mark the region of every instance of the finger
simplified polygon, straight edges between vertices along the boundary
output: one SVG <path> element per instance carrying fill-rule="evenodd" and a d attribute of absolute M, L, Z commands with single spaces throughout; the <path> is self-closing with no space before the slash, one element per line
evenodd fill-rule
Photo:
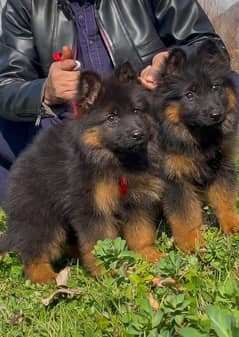
<path fill-rule="evenodd" d="M 144 78 L 146 74 L 151 67 L 151 65 L 149 65 L 143 69 L 140 74 L 140 77 Z"/>
<path fill-rule="evenodd" d="M 157 84 L 157 73 L 151 66 L 151 70 L 150 68 L 145 75 L 145 78 L 147 82 L 152 82 L 152 83 L 156 82 Z"/>
<path fill-rule="evenodd" d="M 157 83 L 148 81 L 144 78 L 141 77 L 137 78 L 139 79 L 143 86 L 144 86 L 148 89 L 153 90 L 158 86 Z"/>
<path fill-rule="evenodd" d="M 57 92 L 55 92 L 55 96 L 54 98 L 58 100 L 61 99 L 66 100 L 70 100 L 75 98 L 77 94 L 77 92 L 78 92 L 76 88 L 72 88 L 68 89 L 64 88 L 58 88 Z"/>
<path fill-rule="evenodd" d="M 163 52 L 162 52 L 154 56 L 152 61 L 152 65 L 157 68 L 160 69 L 160 68 L 164 62 L 165 60 L 165 58 L 167 58 L 169 54 L 169 52 L 167 51 Z"/>
<path fill-rule="evenodd" d="M 62 98 L 67 101 L 69 101 L 74 100 L 77 96 L 77 92 L 76 90 L 74 91 L 66 91 L 63 93 L 62 94 Z"/>
<path fill-rule="evenodd" d="M 64 71 L 63 75 L 62 76 L 62 72 L 60 72 L 55 76 L 55 80 L 56 78 L 58 82 L 63 83 L 70 81 L 68 82 L 74 82 L 79 81 L 80 77 L 80 72 L 78 71 Z M 63 76 L 64 74 L 64 78 Z"/>
<path fill-rule="evenodd" d="M 67 60 L 64 60 L 60 62 L 58 62 L 56 63 L 58 67 L 62 70 L 67 71 L 74 70 L 75 66 L 76 66 L 76 62 L 74 60 L 70 59 L 65 59 Z"/>
<path fill-rule="evenodd" d="M 57 92 L 60 93 L 68 91 L 76 91 L 78 87 L 78 83 L 76 82 L 68 82 L 64 85 L 62 85 L 62 84 L 57 87 Z"/>
<path fill-rule="evenodd" d="M 157 83 L 157 76 L 158 72 L 151 66 L 146 67 L 141 73 L 141 76 L 140 77 L 144 80 L 148 82 Z"/>
<path fill-rule="evenodd" d="M 73 90 L 77 89 L 77 88 L 79 85 L 79 81 L 76 80 L 74 81 L 69 80 L 69 81 L 62 82 L 58 83 L 57 89 L 60 90 Z"/>
<path fill-rule="evenodd" d="M 62 51 L 62 60 L 71 59 L 73 59 L 73 55 L 72 51 L 70 47 L 66 45 L 67 46 L 63 46 Z"/>

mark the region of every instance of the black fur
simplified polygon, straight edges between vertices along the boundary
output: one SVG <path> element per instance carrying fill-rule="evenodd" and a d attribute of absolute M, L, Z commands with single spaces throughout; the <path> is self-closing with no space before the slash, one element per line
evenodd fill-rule
<path fill-rule="evenodd" d="M 201 215 L 200 211 L 201 201 L 205 195 L 215 208 L 224 232 L 234 232 L 238 230 L 238 220 L 236 216 L 236 187 L 235 148 L 239 117 L 235 89 L 231 76 L 230 64 L 224 52 L 218 48 L 214 42 L 206 41 L 196 52 L 188 54 L 180 48 L 173 49 L 165 63 L 161 74 L 159 87 L 153 94 L 154 115 L 158 121 L 159 129 L 159 141 L 163 154 L 164 170 L 168 188 L 165 190 L 164 203 L 165 211 L 171 223 L 175 238 L 181 248 L 185 250 L 193 250 L 197 240 L 199 245 L 203 245 L 203 241 L 200 237 L 199 230 L 201 223 Z M 214 188 L 216 192 L 209 193 Z M 211 199 L 218 197 L 217 201 Z"/>
<path fill-rule="evenodd" d="M 153 245 L 152 239 L 147 237 L 138 239 L 141 235 L 133 225 L 131 239 L 127 225 L 131 220 L 131 215 L 144 214 L 150 223 L 145 225 L 145 230 L 155 234 L 154 220 L 155 216 L 154 208 L 160 197 L 162 183 L 159 174 L 160 157 L 157 142 L 157 133 L 155 125 L 148 115 L 148 103 L 144 89 L 136 82 L 128 84 L 121 82 L 115 77 L 103 81 L 98 75 L 92 72 L 83 72 L 80 79 L 78 101 L 81 111 L 79 118 L 64 125 L 55 126 L 41 132 L 30 146 L 20 156 L 12 167 L 5 207 L 8 218 L 8 228 L 5 238 L 1 239 L 0 251 L 14 250 L 20 254 L 25 265 L 27 276 L 35 282 L 51 282 L 55 275 L 45 271 L 43 264 L 48 264 L 53 260 L 61 256 L 67 246 L 72 245 L 68 241 L 70 234 L 74 233 L 76 248 L 83 263 L 94 275 L 96 268 L 91 251 L 98 239 L 114 238 L 119 235 L 125 236 L 130 247 L 140 252 L 146 247 Z M 122 177 L 127 179 L 128 187 L 125 196 L 120 196 L 119 183 Z M 107 195 L 108 188 L 110 192 L 117 195 Z M 35 275 L 40 272 L 47 276 Z M 42 268 L 37 269 L 40 263 Z M 125 79 L 125 68 L 123 76 Z"/>

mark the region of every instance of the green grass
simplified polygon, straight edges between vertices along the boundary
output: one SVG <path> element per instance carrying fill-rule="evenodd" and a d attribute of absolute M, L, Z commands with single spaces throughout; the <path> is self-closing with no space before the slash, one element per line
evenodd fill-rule
<path fill-rule="evenodd" d="M 0 261 L 0 336 L 9 337 L 27 336 L 32 337 L 53 337 L 144 336 L 151 337 L 155 336 L 166 337 L 239 337 L 239 235 L 228 237 L 222 235 L 216 226 L 211 226 L 205 232 L 205 238 L 207 242 L 207 252 L 187 256 L 176 249 L 171 238 L 161 231 L 157 243 L 160 250 L 169 253 L 155 266 L 140 259 L 137 254 L 130 253 L 125 246 L 125 242 L 121 240 L 100 242 L 95 250 L 98 260 L 105 263 L 106 274 L 96 281 L 84 271 L 75 260 L 70 260 L 66 263 L 71 266 L 71 276 L 66 287 L 82 292 L 79 294 L 71 295 L 61 294 L 55 297 L 49 306 L 45 307 L 42 303 L 42 299 L 49 297 L 58 286 L 34 285 L 24 279 L 23 268 L 19 257 L 12 253 L 5 255 Z M 3 215 L 0 220 L 0 232 L 4 231 L 5 221 Z M 114 275 L 108 271 L 118 269 Z M 168 283 L 161 282 L 166 279 Z"/>

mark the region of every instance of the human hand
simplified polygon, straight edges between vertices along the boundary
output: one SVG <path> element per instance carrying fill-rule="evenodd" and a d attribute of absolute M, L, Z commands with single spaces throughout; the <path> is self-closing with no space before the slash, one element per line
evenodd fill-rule
<path fill-rule="evenodd" d="M 152 60 L 152 64 L 150 65 L 149 65 L 142 70 L 140 74 L 139 79 L 143 85 L 147 88 L 152 90 L 156 88 L 158 85 L 158 74 L 163 64 L 166 57 L 168 57 L 169 54 L 166 50 L 165 52 L 161 52 L 155 55 Z"/>
<path fill-rule="evenodd" d="M 62 103 L 65 101 L 73 100 L 77 94 L 77 89 L 80 75 L 80 71 L 75 70 L 76 65 L 76 61 L 74 61 L 71 49 L 67 46 L 64 46 L 62 50 L 62 57 L 60 62 L 54 62 L 50 67 L 48 77 L 46 81 L 44 95 L 44 103 L 49 106 Z"/>

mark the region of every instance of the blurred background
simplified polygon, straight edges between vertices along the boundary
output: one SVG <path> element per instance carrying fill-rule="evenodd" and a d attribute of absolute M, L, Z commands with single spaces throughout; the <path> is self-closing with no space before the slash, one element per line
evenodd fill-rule
<path fill-rule="evenodd" d="M 199 0 L 199 2 L 209 17 L 214 26 L 217 33 L 221 36 L 227 47 L 230 53 L 232 62 L 232 66 L 234 70 L 239 71 L 239 0 Z"/>

